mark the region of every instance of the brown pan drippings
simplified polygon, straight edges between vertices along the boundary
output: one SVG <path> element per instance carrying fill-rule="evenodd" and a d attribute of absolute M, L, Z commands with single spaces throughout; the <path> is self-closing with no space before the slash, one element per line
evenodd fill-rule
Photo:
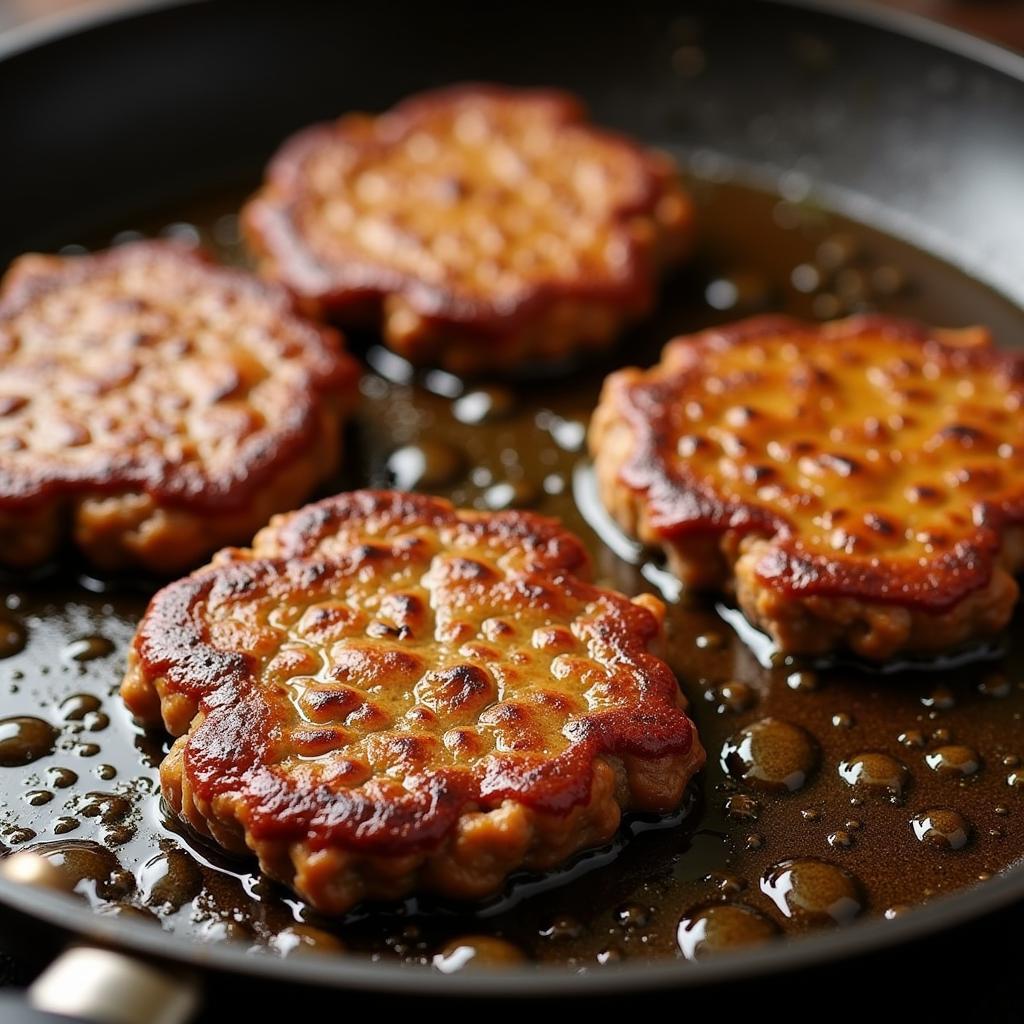
<path fill-rule="evenodd" d="M 686 810 L 670 820 L 630 819 L 612 847 L 586 854 L 553 877 L 519 879 L 505 895 L 476 908 L 424 900 L 363 909 L 333 922 L 309 912 L 288 892 L 188 836 L 162 812 L 155 773 L 167 739 L 139 733 L 117 696 L 126 645 L 155 583 L 104 579 L 66 568 L 3 584 L 0 623 L 0 841 L 6 849 L 39 849 L 56 862 L 98 911 L 147 917 L 157 926 L 207 942 L 232 938 L 287 954 L 317 948 L 429 963 L 456 970 L 467 958 L 457 940 L 476 935 L 480 961 L 531 960 L 596 967 L 623 958 L 673 957 L 874 916 L 896 916 L 939 894 L 975 884 L 1013 864 L 1024 849 L 1024 740 L 1024 651 L 1015 622 L 1005 644 L 922 670 L 868 671 L 845 665 L 809 665 L 774 657 L 730 612 L 710 599 L 681 598 L 670 606 L 668 658 L 680 678 L 710 757 Z M 822 319 L 870 308 L 948 326 L 987 323 L 1001 345 L 1020 337 L 1020 311 L 958 271 L 902 243 L 840 218 L 738 185 L 695 183 L 703 237 L 695 265 L 667 284 L 657 317 L 589 367 L 517 382 L 464 382 L 443 371 L 417 371 L 370 339 L 352 339 L 369 366 L 345 475 L 328 491 L 360 485 L 420 488 L 482 509 L 521 506 L 558 516 L 589 543 L 599 581 L 632 593 L 651 588 L 673 596 L 673 581 L 605 523 L 593 500 L 584 451 L 585 426 L 605 373 L 621 364 L 649 365 L 670 336 L 768 309 Z M 145 226 L 147 233 L 195 234 L 231 263 L 244 261 L 234 216 L 238 195 L 166 211 Z"/>

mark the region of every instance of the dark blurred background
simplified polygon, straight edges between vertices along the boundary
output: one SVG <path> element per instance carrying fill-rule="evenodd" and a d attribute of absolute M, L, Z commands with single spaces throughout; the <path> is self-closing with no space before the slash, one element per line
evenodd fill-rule
<path fill-rule="evenodd" d="M 860 0 L 860 5 L 901 9 L 937 20 L 1024 52 L 1024 0 Z M 68 10 L 85 11 L 91 9 L 115 7 L 118 0 L 0 0 L 0 30 L 37 19 L 55 17 Z"/>
<path fill-rule="evenodd" d="M 946 23 L 1024 52 L 1024 0 L 860 0 L 860 5 L 901 9 Z M 0 0 L 0 30 L 40 18 L 51 18 L 69 10 L 84 11 L 91 9 L 115 7 L 118 0 Z"/>

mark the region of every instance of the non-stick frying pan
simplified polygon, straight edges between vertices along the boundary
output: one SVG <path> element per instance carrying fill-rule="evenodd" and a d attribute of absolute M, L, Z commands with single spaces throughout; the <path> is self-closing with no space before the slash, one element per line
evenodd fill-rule
<path fill-rule="evenodd" d="M 934 25 L 852 5 L 721 0 L 691 4 L 543 5 L 263 2 L 217 2 L 145 5 L 0 38 L 0 265 L 26 249 L 46 250 L 131 212 L 217 184 L 249 179 L 283 137 L 300 125 L 353 109 L 380 110 L 407 93 L 445 82 L 476 79 L 564 86 L 585 96 L 598 120 L 688 155 L 696 171 L 721 170 L 813 191 L 821 201 L 944 257 L 1019 304 L 1024 298 L 1024 58 Z M 16 912 L 20 928 L 44 922 L 50 937 L 67 934 L 183 970 L 186 965 L 246 980 L 231 991 L 251 993 L 267 983 L 320 986 L 401 996 L 596 996 L 741 982 L 911 944 L 1024 899 L 1023 868 L 924 906 L 894 921 L 875 921 L 694 964 L 631 963 L 589 975 L 558 969 L 447 976 L 340 956 L 289 960 L 254 957 L 228 943 L 200 947 L 128 919 L 102 918 L 70 898 L 0 878 L 0 899 Z M 704 70 L 699 77 L 681 79 L 671 66 L 681 19 L 698 19 Z M 824 51 L 829 63 L 808 75 L 807 62 Z M 768 117 L 771 133 L 749 130 Z"/>

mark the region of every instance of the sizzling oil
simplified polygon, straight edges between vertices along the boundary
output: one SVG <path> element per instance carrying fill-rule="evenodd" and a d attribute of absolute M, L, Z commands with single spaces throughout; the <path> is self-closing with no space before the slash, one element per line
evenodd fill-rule
<path fill-rule="evenodd" d="M 868 915 L 893 917 L 941 893 L 976 884 L 1015 863 L 1024 851 L 1024 739 L 1024 649 L 1016 622 L 1001 653 L 929 670 L 877 673 L 781 660 L 725 606 L 679 593 L 672 580 L 607 523 L 593 499 L 585 452 L 585 427 L 604 375 L 618 364 L 650 364 L 671 335 L 767 309 L 823 319 L 871 308 L 949 326 L 986 323 L 1003 345 L 1020 342 L 1021 312 L 945 263 L 835 215 L 734 184 L 695 183 L 703 239 L 694 265 L 666 285 L 659 313 L 602 361 L 521 382 L 464 381 L 440 371 L 417 371 L 367 337 L 352 339 L 368 365 L 347 468 L 330 490 L 363 485 L 424 489 L 479 508 L 529 507 L 559 517 L 590 544 L 599 580 L 630 592 L 659 588 L 670 600 L 668 657 L 689 700 L 710 759 L 684 811 L 669 820 L 631 818 L 611 846 L 584 855 L 554 876 L 515 878 L 504 894 L 474 908 L 426 899 L 362 908 L 342 919 L 327 921 L 252 868 L 188 837 L 161 805 L 156 772 L 167 738 L 139 732 L 117 697 L 126 646 L 155 583 L 101 578 L 66 568 L 4 583 L 0 628 L 0 840 L 5 850 L 39 849 L 99 912 L 140 915 L 159 927 L 206 941 L 234 939 L 283 954 L 340 949 L 456 970 L 467 965 L 531 960 L 595 966 L 627 958 L 703 956 L 790 932 L 848 924 Z M 200 239 L 230 262 L 243 262 L 232 195 L 153 219 L 146 231 Z"/>

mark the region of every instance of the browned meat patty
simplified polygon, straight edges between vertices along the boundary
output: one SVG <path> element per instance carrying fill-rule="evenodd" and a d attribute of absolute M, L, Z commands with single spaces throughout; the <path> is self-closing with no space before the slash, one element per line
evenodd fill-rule
<path fill-rule="evenodd" d="M 515 369 L 523 364 L 561 360 L 580 349 L 608 347 L 625 324 L 650 311 L 661 271 L 686 255 L 692 232 L 692 207 L 668 158 L 589 124 L 579 101 L 564 93 L 463 85 L 414 97 L 378 117 L 355 115 L 307 129 L 286 142 L 269 167 L 265 185 L 243 212 L 244 227 L 265 274 L 284 283 L 311 308 L 345 321 L 380 321 L 387 344 L 411 360 L 437 362 L 456 372 Z"/>
<path fill-rule="evenodd" d="M 1019 592 L 1013 576 L 1024 564 L 1021 524 L 1024 514 L 1024 356 L 995 350 L 984 330 L 942 331 L 874 315 L 816 326 L 778 317 L 759 318 L 670 342 L 655 368 L 621 370 L 608 378 L 589 435 L 603 501 L 624 529 L 665 552 L 675 573 L 689 586 L 734 588 L 742 610 L 786 651 L 814 655 L 846 648 L 875 661 L 901 653 L 933 653 L 994 635 L 1007 624 Z"/>
<path fill-rule="evenodd" d="M 358 370 L 336 332 L 309 323 L 296 314 L 285 290 L 239 271 L 217 267 L 195 252 L 168 242 L 144 242 L 88 256 L 56 257 L 29 255 L 16 260 L 0 286 L 0 563 L 27 567 L 47 560 L 68 534 L 91 560 L 106 569 L 138 565 L 160 572 L 182 571 L 224 544 L 246 539 L 274 513 L 300 503 L 338 465 L 342 416 L 354 400 Z"/>
<path fill-rule="evenodd" d="M 468 900 L 493 893 L 513 870 L 554 868 L 579 849 L 604 843 L 616 832 L 622 810 L 672 811 L 705 758 L 671 669 L 649 650 L 660 634 L 663 606 L 649 595 L 631 599 L 584 582 L 589 562 L 579 541 L 553 521 L 526 512 L 482 513 L 455 510 L 444 500 L 400 493 L 363 491 L 338 496 L 274 519 L 248 549 L 226 549 L 207 567 L 157 593 L 139 627 L 121 693 L 133 714 L 178 736 L 160 771 L 167 802 L 192 826 L 233 851 L 253 850 L 266 873 L 286 883 L 324 912 L 343 912 L 364 898 L 397 898 L 421 889 Z"/>

